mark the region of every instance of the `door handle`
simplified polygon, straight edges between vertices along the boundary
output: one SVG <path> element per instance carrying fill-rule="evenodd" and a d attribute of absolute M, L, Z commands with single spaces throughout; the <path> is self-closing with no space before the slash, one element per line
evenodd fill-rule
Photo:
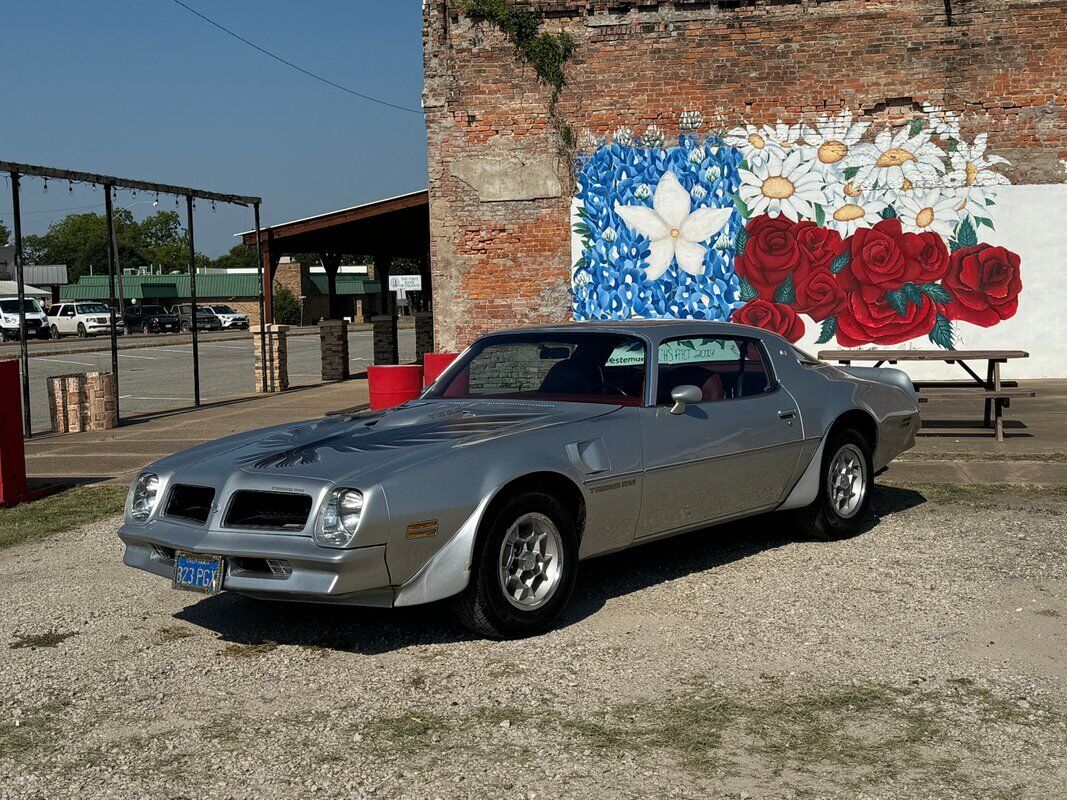
<path fill-rule="evenodd" d="M 795 410 L 787 409 L 789 410 L 782 410 L 778 411 L 778 417 L 781 419 L 789 419 L 795 417 Z"/>

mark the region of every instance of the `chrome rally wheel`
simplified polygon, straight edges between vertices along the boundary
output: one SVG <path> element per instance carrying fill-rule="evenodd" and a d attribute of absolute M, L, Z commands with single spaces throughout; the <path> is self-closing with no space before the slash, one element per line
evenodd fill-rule
<path fill-rule="evenodd" d="M 843 519 L 848 519 L 856 515 L 862 505 L 868 490 L 867 467 L 867 459 L 856 445 L 850 443 L 843 446 L 838 450 L 831 461 L 826 480 L 834 512 Z"/>
<path fill-rule="evenodd" d="M 509 603 L 522 610 L 531 610 L 541 607 L 552 597 L 559 585 L 563 566 L 563 545 L 559 531 L 548 517 L 541 513 L 529 512 L 519 517 L 509 528 L 501 544 L 498 575 L 501 588 Z"/>

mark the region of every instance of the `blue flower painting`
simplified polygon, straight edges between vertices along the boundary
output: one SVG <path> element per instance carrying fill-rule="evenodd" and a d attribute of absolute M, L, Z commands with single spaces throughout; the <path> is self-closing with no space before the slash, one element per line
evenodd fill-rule
<path fill-rule="evenodd" d="M 572 271 L 574 319 L 680 318 L 728 320 L 734 310 L 744 304 L 734 269 L 734 243 L 744 223 L 734 201 L 740 182 L 739 169 L 743 155 L 714 136 L 682 135 L 675 146 L 664 148 L 657 142 L 635 141 L 617 136 L 611 144 L 604 143 L 579 159 L 573 228 L 580 250 Z"/>

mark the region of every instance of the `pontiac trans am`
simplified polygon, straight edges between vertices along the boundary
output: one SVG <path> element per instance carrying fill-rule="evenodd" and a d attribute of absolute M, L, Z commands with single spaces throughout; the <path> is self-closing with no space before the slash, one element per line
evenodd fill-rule
<path fill-rule="evenodd" d="M 798 526 L 810 536 L 834 540 L 859 533 L 868 514 L 874 475 L 913 443 L 920 421 L 915 393 L 907 375 L 895 369 L 839 368 L 813 359 L 773 333 L 734 324 L 696 321 L 636 321 L 622 323 L 579 323 L 489 334 L 475 342 L 417 399 L 381 413 L 346 413 L 234 435 L 158 460 L 132 482 L 120 531 L 126 564 L 168 578 L 176 588 L 205 592 L 232 591 L 260 598 L 376 606 L 407 606 L 450 598 L 461 620 L 482 635 L 503 638 L 533 635 L 550 627 L 571 597 L 580 560 L 771 510 L 794 510 Z"/>

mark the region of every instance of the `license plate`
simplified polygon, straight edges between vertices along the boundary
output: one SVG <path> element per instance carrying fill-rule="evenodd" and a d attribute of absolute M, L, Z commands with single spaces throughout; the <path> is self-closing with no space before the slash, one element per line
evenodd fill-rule
<path fill-rule="evenodd" d="M 224 571 L 224 559 L 220 556 L 192 554 L 178 551 L 175 557 L 174 588 L 184 590 L 211 594 L 221 591 Z"/>

